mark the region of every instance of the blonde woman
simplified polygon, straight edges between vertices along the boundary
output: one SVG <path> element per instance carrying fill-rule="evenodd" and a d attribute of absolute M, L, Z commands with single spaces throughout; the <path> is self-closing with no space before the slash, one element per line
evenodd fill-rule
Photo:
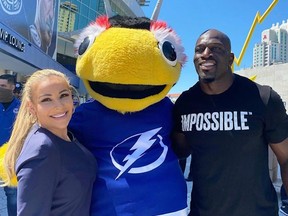
<path fill-rule="evenodd" d="M 34 73 L 27 81 L 23 90 L 22 102 L 9 142 L 4 162 L 8 178 L 5 184 L 9 185 L 16 174 L 18 182 L 17 209 L 17 215 L 65 216 L 78 215 L 88 216 L 93 183 L 96 175 L 96 163 L 94 158 L 89 151 L 77 142 L 72 135 L 68 133 L 67 126 L 71 118 L 73 111 L 73 103 L 71 89 L 69 82 L 65 75 L 59 72 L 52 70 L 41 70 Z"/>

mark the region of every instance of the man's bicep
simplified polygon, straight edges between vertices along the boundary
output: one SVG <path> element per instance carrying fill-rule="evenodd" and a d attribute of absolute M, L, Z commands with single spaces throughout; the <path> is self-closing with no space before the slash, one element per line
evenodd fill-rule
<path fill-rule="evenodd" d="M 282 141 L 278 143 L 271 143 L 269 144 L 272 150 L 277 158 L 278 161 L 280 165 L 288 163 L 288 137 Z"/>

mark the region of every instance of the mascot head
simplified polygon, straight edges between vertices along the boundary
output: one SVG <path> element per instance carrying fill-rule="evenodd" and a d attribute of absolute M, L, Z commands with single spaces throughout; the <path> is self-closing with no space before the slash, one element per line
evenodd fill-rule
<path fill-rule="evenodd" d="M 90 96 L 101 103 L 108 108 L 114 110 L 124 113 L 127 112 L 134 112 L 142 110 L 149 106 L 162 100 L 179 78 L 181 69 L 186 60 L 186 56 L 180 40 L 176 34 L 165 22 L 153 21 L 147 18 L 114 16 L 110 18 L 106 16 L 101 16 L 83 30 L 75 43 L 76 52 L 78 57 L 76 67 L 77 74 L 82 80 Z"/>

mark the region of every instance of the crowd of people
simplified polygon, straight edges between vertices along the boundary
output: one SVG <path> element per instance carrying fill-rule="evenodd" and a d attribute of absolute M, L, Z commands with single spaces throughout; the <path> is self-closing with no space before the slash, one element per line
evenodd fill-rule
<path fill-rule="evenodd" d="M 178 157 L 183 171 L 185 170 L 186 158 L 191 155 L 190 173 L 187 180 L 193 182 L 189 216 L 209 216 L 214 215 L 249 216 L 277 216 L 279 211 L 276 192 L 269 176 L 268 159 L 268 148 L 272 149 L 279 162 L 283 184 L 281 195 L 283 195 L 283 205 L 282 211 L 287 212 L 287 197 L 284 196 L 288 190 L 288 118 L 282 99 L 271 87 L 260 85 L 248 79 L 233 73 L 232 68 L 234 58 L 229 37 L 224 33 L 215 29 L 209 29 L 200 35 L 196 42 L 194 52 L 194 65 L 200 80 L 188 90 L 183 92 L 175 103 L 173 110 L 173 131 L 171 131 L 173 150 Z M 4 180 L 9 216 L 20 215 L 88 215 L 93 184 L 97 174 L 97 164 L 93 155 L 68 131 L 68 125 L 73 114 L 75 107 L 79 105 L 75 92 L 66 76 L 59 72 L 49 69 L 36 71 L 27 80 L 20 96 L 12 93 L 21 93 L 15 90 L 15 77 L 11 75 L 0 75 L 0 120 L 0 145 L 9 142 L 4 162 L 8 178 Z M 18 184 L 17 189 L 9 186 L 14 177 L 17 177 Z"/>

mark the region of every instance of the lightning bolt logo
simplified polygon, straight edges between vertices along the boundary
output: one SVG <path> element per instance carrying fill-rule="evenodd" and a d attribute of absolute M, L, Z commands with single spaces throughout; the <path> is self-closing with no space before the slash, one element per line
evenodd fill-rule
<path fill-rule="evenodd" d="M 162 149 L 162 153 L 160 155 L 156 160 L 151 163 L 144 166 L 131 168 L 134 163 L 142 157 L 143 157 L 148 149 L 150 149 L 157 139 L 151 139 L 161 130 L 161 126 L 160 128 L 153 129 L 139 134 L 134 135 L 126 139 L 118 144 L 111 150 L 110 155 L 113 164 L 116 168 L 120 170 L 119 175 L 115 178 L 118 179 L 125 171 L 129 170 L 128 173 L 135 173 L 133 174 L 147 172 L 156 168 L 161 165 L 164 161 L 166 157 L 168 151 L 168 147 L 162 142 L 162 137 L 159 135 L 156 136 L 159 138 L 159 144 Z M 123 160 L 124 164 L 123 166 L 118 163 L 117 162 L 114 158 L 113 155 L 113 151 L 122 144 L 131 139 L 138 136 L 140 136 L 139 137 L 136 142 L 129 150 L 134 152 L 126 156 Z"/>
<path fill-rule="evenodd" d="M 262 16 L 260 14 L 258 10 L 254 18 L 254 20 L 251 26 L 248 34 L 245 41 L 239 56 L 239 58 L 235 57 L 234 62 L 239 66 L 246 51 L 248 45 L 253 34 L 255 28 L 257 24 L 262 23 L 262 22 L 272 10 L 278 2 L 278 0 L 274 0 L 267 9 Z"/>

